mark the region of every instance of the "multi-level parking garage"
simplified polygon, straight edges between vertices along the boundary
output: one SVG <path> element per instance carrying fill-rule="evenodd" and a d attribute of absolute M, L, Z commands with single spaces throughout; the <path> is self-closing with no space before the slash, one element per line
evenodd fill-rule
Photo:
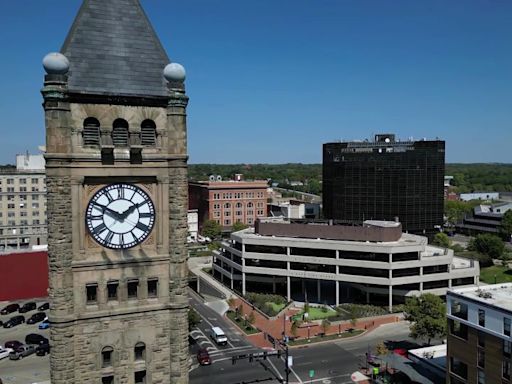
<path fill-rule="evenodd" d="M 449 288 L 457 286 L 470 286 L 478 283 L 479 269 L 478 262 L 453 256 L 453 251 L 429 245 L 425 237 L 403 233 L 399 222 L 366 221 L 360 226 L 339 225 L 332 222 L 291 222 L 273 218 L 260 220 L 255 227 L 232 233 L 230 241 L 224 242 L 221 251 L 216 254 L 213 261 L 213 275 L 232 289 L 243 294 L 247 292 L 269 292 L 284 295 L 288 300 L 305 301 L 338 305 L 342 302 L 351 301 L 390 305 L 404 302 L 405 297 L 425 292 L 444 295 Z"/>

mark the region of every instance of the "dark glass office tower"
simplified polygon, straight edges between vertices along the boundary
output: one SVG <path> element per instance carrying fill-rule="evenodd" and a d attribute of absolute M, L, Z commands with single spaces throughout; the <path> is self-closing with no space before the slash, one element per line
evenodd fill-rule
<path fill-rule="evenodd" d="M 325 218 L 358 222 L 366 220 L 399 220 L 402 224 L 404 231 L 420 234 L 433 234 L 443 223 L 443 189 L 445 162 L 445 142 L 440 140 L 397 141 L 394 134 L 377 134 L 373 142 L 367 141 L 327 143 L 323 145 L 323 210 Z"/>

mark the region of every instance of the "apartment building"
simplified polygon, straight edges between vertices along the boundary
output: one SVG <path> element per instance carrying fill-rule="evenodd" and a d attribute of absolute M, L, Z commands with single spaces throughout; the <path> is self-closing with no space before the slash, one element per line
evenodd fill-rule
<path fill-rule="evenodd" d="M 220 224 L 225 231 L 229 231 L 236 222 L 240 222 L 249 226 L 253 226 L 257 218 L 263 217 L 267 216 L 267 182 L 263 180 L 245 181 L 241 179 L 241 175 L 237 175 L 238 177 L 234 180 L 224 180 L 219 176 L 211 176 L 208 181 L 189 182 L 189 209 L 198 209 L 199 225 L 201 229 L 205 220 L 213 220 Z"/>
<path fill-rule="evenodd" d="M 0 252 L 9 252 L 29 248 L 33 246 L 47 244 L 46 194 L 45 177 L 45 163 L 43 155 L 31 155 L 27 154 L 16 155 L 16 167 L 6 167 L 0 168 Z"/>
<path fill-rule="evenodd" d="M 426 292 L 444 296 L 449 288 L 457 286 L 472 286 L 478 283 L 479 269 L 478 262 L 454 256 L 451 250 L 428 245 L 426 237 L 403 233 L 400 222 L 366 221 L 360 226 L 339 224 L 333 221 L 307 221 L 266 218 L 257 221 L 255 227 L 231 234 L 230 241 L 223 242 L 223 249 L 214 256 L 213 265 L 214 276 L 232 289 L 244 294 L 248 291 L 278 293 L 290 300 L 305 301 L 338 305 L 342 302 L 355 301 L 390 306 L 404 302 L 406 297 Z"/>
<path fill-rule="evenodd" d="M 511 332 L 512 316 L 512 283 L 505 283 L 478 287 L 460 288 L 448 291 L 447 298 L 448 335 L 447 340 L 447 384 L 511 384 L 511 368 L 512 346 Z"/>

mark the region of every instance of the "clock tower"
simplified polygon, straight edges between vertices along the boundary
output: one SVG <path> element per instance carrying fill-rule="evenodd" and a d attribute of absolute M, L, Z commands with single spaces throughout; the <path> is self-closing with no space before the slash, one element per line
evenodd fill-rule
<path fill-rule="evenodd" d="M 188 101 L 184 88 L 185 70 L 180 64 L 171 63 L 138 0 L 84 0 L 60 52 L 48 54 L 43 61 L 46 73 L 42 92 L 45 112 L 50 315 L 51 384 L 114 383 L 118 384 L 149 383 L 188 383 L 187 256 L 186 246 L 187 226 L 187 176 L 186 109 Z"/>

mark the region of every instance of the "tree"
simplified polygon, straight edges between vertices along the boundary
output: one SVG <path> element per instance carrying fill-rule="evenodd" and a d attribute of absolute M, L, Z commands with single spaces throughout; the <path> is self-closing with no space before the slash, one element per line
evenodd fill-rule
<path fill-rule="evenodd" d="M 448 236 L 444 233 L 440 232 L 435 235 L 433 239 L 433 244 L 446 248 L 450 247 L 451 242 Z"/>
<path fill-rule="evenodd" d="M 231 311 L 232 310 L 234 309 L 236 305 L 236 301 L 234 296 L 230 296 L 227 300 L 227 303 Z"/>
<path fill-rule="evenodd" d="M 469 243 L 468 248 L 470 250 L 476 251 L 482 254 L 487 255 L 493 259 L 498 259 L 502 257 L 505 251 L 505 246 L 502 240 L 498 236 L 491 234 L 478 234 L 475 238 L 471 239 Z"/>
<path fill-rule="evenodd" d="M 405 319 L 411 322 L 410 331 L 410 336 L 416 339 L 426 340 L 429 346 L 432 338 L 443 338 L 446 334 L 446 308 L 445 304 L 440 297 L 429 293 L 425 293 L 418 297 L 407 298 L 405 306 Z"/>
<path fill-rule="evenodd" d="M 331 322 L 326 318 L 322 320 L 321 326 L 324 334 L 327 334 L 327 332 L 331 324 Z"/>
<path fill-rule="evenodd" d="M 214 239 L 219 237 L 221 233 L 221 227 L 219 223 L 218 223 L 214 220 L 206 220 L 203 225 L 202 231 L 202 235 L 211 239 Z"/>
<path fill-rule="evenodd" d="M 189 307 L 188 316 L 188 320 L 189 332 L 201 322 L 201 318 L 200 316 L 194 309 L 190 308 Z"/>
<path fill-rule="evenodd" d="M 349 310 L 350 322 L 353 328 L 355 328 L 357 325 L 358 315 L 358 311 L 356 307 L 355 306 L 351 306 Z"/>
<path fill-rule="evenodd" d="M 298 320 L 296 320 L 292 322 L 291 327 L 291 332 L 292 336 L 296 337 L 298 332 L 298 328 L 300 324 Z"/>
<path fill-rule="evenodd" d="M 254 311 L 252 311 L 249 315 L 247 321 L 250 323 L 248 324 L 254 325 L 256 321 L 256 317 Z"/>
<path fill-rule="evenodd" d="M 504 237 L 507 241 L 511 239 L 512 233 L 512 209 L 506 211 L 503 217 L 501 222 L 502 230 Z"/>
<path fill-rule="evenodd" d="M 241 303 L 238 307 L 237 313 L 238 315 L 238 317 L 243 318 L 244 313 L 243 309 L 243 305 Z"/>
<path fill-rule="evenodd" d="M 248 225 L 245 224 L 239 221 L 235 222 L 232 227 L 232 232 L 235 232 L 248 228 Z"/>
<path fill-rule="evenodd" d="M 389 350 L 388 349 L 385 345 L 383 341 L 380 341 L 376 346 L 376 351 L 377 355 L 381 356 L 384 355 L 388 354 Z"/>

